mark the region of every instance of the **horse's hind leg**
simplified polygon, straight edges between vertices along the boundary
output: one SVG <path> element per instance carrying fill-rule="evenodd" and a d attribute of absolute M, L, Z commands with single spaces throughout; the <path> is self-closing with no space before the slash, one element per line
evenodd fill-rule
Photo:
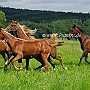
<path fill-rule="evenodd" d="M 80 66 L 82 60 L 85 56 L 85 61 L 88 62 L 87 59 L 87 52 L 84 51 L 82 55 L 78 64 Z"/>
<path fill-rule="evenodd" d="M 85 59 L 85 63 L 86 61 L 89 65 L 90 63 L 90 62 L 87 61 L 88 57 L 88 54 L 86 54 Z"/>
<path fill-rule="evenodd" d="M 41 56 L 41 55 L 38 56 L 34 58 L 42 64 L 35 69 L 36 70 L 37 70 L 43 67 L 44 67 L 44 62 Z"/>
<path fill-rule="evenodd" d="M 28 71 L 29 63 L 29 58 L 26 58 L 26 68 Z"/>
<path fill-rule="evenodd" d="M 49 56 L 48 61 L 53 67 L 53 69 L 55 69 L 55 65 L 53 61 L 52 61 L 50 57 Z"/>
<path fill-rule="evenodd" d="M 8 59 L 6 56 L 5 52 L 2 52 L 1 54 L 5 61 L 5 63 Z"/>
<path fill-rule="evenodd" d="M 67 69 L 64 65 L 62 61 L 62 58 L 60 56 L 56 56 L 52 58 L 59 60 L 61 64 L 63 69 L 67 70 Z"/>
<path fill-rule="evenodd" d="M 42 64 L 40 66 L 35 69 L 36 70 L 37 70 L 41 68 L 45 66 Z"/>
<path fill-rule="evenodd" d="M 50 53 L 46 54 L 42 54 L 42 58 L 44 62 L 44 65 L 46 69 L 46 73 L 48 73 L 49 69 L 48 62 L 48 58 L 50 54 Z"/>

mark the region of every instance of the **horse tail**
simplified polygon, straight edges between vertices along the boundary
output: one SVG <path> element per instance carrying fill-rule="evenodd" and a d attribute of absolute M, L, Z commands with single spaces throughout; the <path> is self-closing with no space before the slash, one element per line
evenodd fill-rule
<path fill-rule="evenodd" d="M 61 45 L 65 44 L 63 40 L 62 42 L 58 42 L 54 44 L 51 44 L 49 45 L 53 47 L 54 46 L 63 46 Z"/>

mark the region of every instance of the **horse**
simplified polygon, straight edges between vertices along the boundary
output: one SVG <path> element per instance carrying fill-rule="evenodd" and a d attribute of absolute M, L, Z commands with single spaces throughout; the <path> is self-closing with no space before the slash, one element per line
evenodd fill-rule
<path fill-rule="evenodd" d="M 6 44 L 5 40 L 0 40 L 0 53 L 4 59 L 5 60 L 5 64 L 7 64 L 9 61 L 11 52 L 9 47 L 7 43 Z M 7 53 L 7 57 L 6 55 Z"/>
<path fill-rule="evenodd" d="M 12 31 L 15 32 L 17 37 L 20 38 L 30 41 L 34 41 L 37 40 L 32 38 L 32 37 L 29 36 L 29 38 L 24 31 L 21 27 L 21 26 L 18 21 L 16 21 L 12 20 L 12 22 L 6 29 L 6 31 L 10 31 L 8 32 Z M 56 50 L 56 46 L 61 46 L 65 43 L 63 42 L 53 43 L 55 42 L 51 39 L 45 38 L 43 39 L 38 40 L 46 43 L 51 44 L 53 44 L 49 47 L 51 48 L 50 56 L 55 59 L 59 60 L 61 64 L 63 69 L 66 69 L 68 68 L 65 68 L 63 62 L 62 64 L 62 60 L 60 56 L 57 56 Z M 54 69 L 55 67 L 55 66 L 51 59 L 50 58 L 49 56 L 48 61 L 50 62 L 53 67 Z M 26 60 L 26 69 L 28 66 L 29 62 L 30 61 Z M 35 57 L 35 59 L 37 59 L 41 58 L 42 61 L 42 59 L 40 55 L 39 57 Z M 40 68 L 43 66 L 38 67 Z"/>
<path fill-rule="evenodd" d="M 90 53 L 90 36 L 85 35 L 82 30 L 78 27 L 77 28 L 75 24 L 70 30 L 68 37 L 68 41 L 69 40 L 74 36 L 72 35 L 77 35 L 78 37 L 78 39 L 81 45 L 81 49 L 83 50 L 83 53 L 81 57 L 80 56 L 80 60 L 78 64 L 80 66 L 82 60 L 85 56 L 85 63 L 86 61 L 89 65 L 90 63 L 90 61 L 89 63 L 87 59 L 88 57 L 88 53 Z"/>
<path fill-rule="evenodd" d="M 50 37 L 50 39 L 51 39 L 55 42 L 59 41 L 57 37 L 58 34 L 56 33 L 52 33 Z"/>
<path fill-rule="evenodd" d="M 13 63 L 17 60 L 19 60 L 25 57 L 32 57 L 30 56 L 34 57 L 40 55 L 41 55 L 42 59 L 42 62 L 40 59 L 39 62 L 43 65 L 41 66 L 45 66 L 46 70 L 46 74 L 47 73 L 49 69 L 48 64 L 48 57 L 50 57 L 51 48 L 50 48 L 48 44 L 39 40 L 31 41 L 29 41 L 22 39 L 17 38 L 12 35 L 4 30 L 5 29 L 1 28 L 0 31 L 6 39 L 9 46 L 10 46 L 11 50 L 14 55 L 14 59 L 13 57 L 6 65 L 6 68 L 8 64 L 9 66 L 10 61 L 16 70 L 20 70 L 20 68 L 16 67 L 17 66 Z"/>
<path fill-rule="evenodd" d="M 3 41 L 4 37 L 0 32 L 0 53 L 4 59 L 5 61 L 5 63 L 6 65 L 9 60 L 11 55 L 11 51 L 9 46 L 8 45 L 5 41 L 4 39 Z"/>

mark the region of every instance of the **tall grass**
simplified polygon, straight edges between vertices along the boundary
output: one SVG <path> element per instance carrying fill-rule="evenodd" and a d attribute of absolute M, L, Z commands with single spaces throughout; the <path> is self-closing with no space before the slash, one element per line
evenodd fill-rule
<path fill-rule="evenodd" d="M 3 71 L 4 61 L 2 57 L 0 55 L 0 86 L 0 90 L 90 90 L 90 65 L 88 64 L 83 60 L 80 67 L 78 64 L 80 57 L 82 53 L 82 50 L 80 49 L 80 45 L 78 41 L 66 41 L 65 39 L 65 45 L 61 46 L 62 47 L 57 47 L 57 51 L 58 55 L 62 57 L 63 61 L 63 62 L 68 69 L 69 70 L 63 70 L 60 64 L 60 62 L 54 59 L 51 59 L 55 62 L 56 68 L 56 70 L 53 70 L 52 66 L 49 64 L 50 69 L 48 74 L 45 73 L 45 68 L 43 68 L 37 71 L 35 70 L 33 70 L 41 64 L 34 59 L 31 60 L 29 65 L 29 69 L 26 73 L 22 71 L 16 71 L 11 64 L 7 69 L 6 72 Z M 25 60 L 23 60 L 23 66 L 25 66 Z M 17 65 L 18 65 L 18 63 L 14 63 Z M 90 58 L 90 57 L 88 58 L 89 60 Z"/>

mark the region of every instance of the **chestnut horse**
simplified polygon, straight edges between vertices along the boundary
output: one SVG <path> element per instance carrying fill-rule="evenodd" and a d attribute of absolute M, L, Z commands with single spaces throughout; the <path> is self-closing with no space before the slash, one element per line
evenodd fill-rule
<path fill-rule="evenodd" d="M 5 64 L 9 61 L 10 55 L 10 49 L 8 45 L 4 40 L 0 40 L 0 53 L 4 59 L 6 63 Z M 7 53 L 7 57 L 6 55 Z"/>
<path fill-rule="evenodd" d="M 81 57 L 78 65 L 80 66 L 82 60 L 85 56 L 85 62 L 89 63 L 90 64 L 87 60 L 88 56 L 88 53 L 90 53 L 90 36 L 85 35 L 81 29 L 77 27 L 76 26 L 75 24 L 70 30 L 69 34 L 68 39 L 70 39 L 74 36 L 72 35 L 77 35 L 78 37 L 78 41 L 79 39 L 81 46 L 82 51 L 83 49 L 83 53 Z"/>
<path fill-rule="evenodd" d="M 40 60 L 40 62 L 44 67 L 45 65 L 46 71 L 47 73 L 49 69 L 48 64 L 48 58 L 50 55 L 51 49 L 47 43 L 37 40 L 35 41 L 25 41 L 27 40 L 17 38 L 13 36 L 9 33 L 5 31 L 5 30 L 1 28 L 0 31 L 7 40 L 7 42 L 11 49 L 13 54 L 14 54 L 14 58 L 10 60 L 15 69 L 17 70 L 21 70 L 19 68 L 18 69 L 14 63 L 16 60 L 19 60 L 25 57 L 32 57 L 30 56 L 34 57 L 38 55 L 41 55 L 42 59 L 42 63 Z M 8 65 L 10 63 L 11 62 L 8 63 L 6 64 Z"/>
<path fill-rule="evenodd" d="M 10 49 L 8 45 L 5 41 L 4 39 L 3 41 L 4 37 L 1 33 L 0 31 L 0 53 L 4 59 L 5 60 L 5 64 L 9 61 L 10 57 L 10 53 L 11 53 Z M 6 56 L 6 54 L 7 54 L 7 55 Z"/>
<path fill-rule="evenodd" d="M 32 37 L 29 36 L 29 38 L 19 24 L 18 21 L 16 21 L 12 20 L 12 23 L 6 28 L 6 32 L 7 31 L 11 32 L 10 31 L 16 32 L 16 36 L 19 38 L 21 38 L 29 41 L 33 41 L 37 40 L 32 38 Z M 62 64 L 62 60 L 60 56 L 57 56 L 56 47 L 57 46 L 61 46 L 65 43 L 63 42 L 59 42 L 54 44 L 54 43 L 53 39 L 43 38 L 45 39 L 42 39 L 38 40 L 46 43 L 51 44 L 53 44 L 49 47 L 51 48 L 50 56 L 55 59 L 59 60 L 61 64 L 63 69 L 66 69 L 68 68 L 65 68 L 63 62 Z M 53 67 L 54 69 L 55 67 L 55 66 L 51 59 L 49 58 L 51 57 L 48 58 L 49 64 L 50 62 Z M 26 61 L 26 68 L 28 68 L 29 63 L 29 59 L 27 60 Z M 42 58 L 39 56 L 40 57 L 35 57 L 35 59 L 38 59 L 36 60 L 41 59 L 42 62 Z M 43 66 L 38 67 L 40 68 Z M 53 45 L 54 45 L 54 46 L 53 47 Z"/>

